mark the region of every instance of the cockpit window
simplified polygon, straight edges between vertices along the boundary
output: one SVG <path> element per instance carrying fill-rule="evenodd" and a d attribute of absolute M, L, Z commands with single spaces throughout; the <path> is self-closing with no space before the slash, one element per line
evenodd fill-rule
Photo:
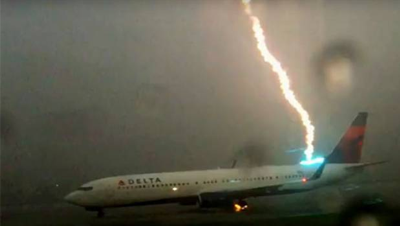
<path fill-rule="evenodd" d="M 80 187 L 76 190 L 87 191 L 93 190 L 93 187 Z"/>

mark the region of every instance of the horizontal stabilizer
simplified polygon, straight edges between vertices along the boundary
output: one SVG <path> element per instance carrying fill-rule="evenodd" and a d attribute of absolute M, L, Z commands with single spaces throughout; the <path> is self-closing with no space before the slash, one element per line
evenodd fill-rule
<path fill-rule="evenodd" d="M 376 161 L 378 162 L 373 162 L 358 164 L 359 165 L 349 166 L 345 168 L 349 170 L 355 169 L 359 169 L 364 168 L 370 166 L 383 164 L 389 162 L 387 161 Z"/>

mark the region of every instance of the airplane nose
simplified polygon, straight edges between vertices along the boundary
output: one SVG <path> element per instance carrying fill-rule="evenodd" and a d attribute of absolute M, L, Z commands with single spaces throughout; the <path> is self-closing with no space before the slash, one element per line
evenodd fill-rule
<path fill-rule="evenodd" d="M 76 192 L 71 192 L 73 193 L 70 193 L 64 197 L 64 200 L 68 202 L 69 203 L 73 204 L 78 205 L 78 201 Z"/>

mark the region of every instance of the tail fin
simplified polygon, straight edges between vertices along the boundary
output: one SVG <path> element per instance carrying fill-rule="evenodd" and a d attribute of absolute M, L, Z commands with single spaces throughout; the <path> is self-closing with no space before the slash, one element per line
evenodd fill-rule
<path fill-rule="evenodd" d="M 361 157 L 362 153 L 362 149 L 366 127 L 368 113 L 364 112 L 360 112 L 354 120 L 348 129 L 334 149 L 332 153 L 326 158 L 326 163 L 356 163 L 360 162 Z"/>

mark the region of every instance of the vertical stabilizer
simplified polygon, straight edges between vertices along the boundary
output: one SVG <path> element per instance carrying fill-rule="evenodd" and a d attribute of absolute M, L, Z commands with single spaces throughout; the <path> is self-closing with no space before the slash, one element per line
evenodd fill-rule
<path fill-rule="evenodd" d="M 356 163 L 360 162 L 361 157 L 362 153 L 362 149 L 366 128 L 368 113 L 364 112 L 359 113 L 334 149 L 332 153 L 326 158 L 326 163 Z"/>

